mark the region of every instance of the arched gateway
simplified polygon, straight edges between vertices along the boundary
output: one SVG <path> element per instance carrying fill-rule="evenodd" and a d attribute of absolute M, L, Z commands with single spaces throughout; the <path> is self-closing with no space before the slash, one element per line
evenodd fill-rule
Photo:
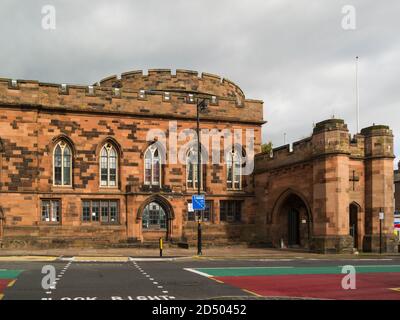
<path fill-rule="evenodd" d="M 273 213 L 272 221 L 275 226 L 275 243 L 279 242 L 280 245 L 283 240 L 283 245 L 290 247 L 299 247 L 308 248 L 310 244 L 312 225 L 312 218 L 310 209 L 306 201 L 302 195 L 290 189 L 281 194 L 277 201 Z"/>

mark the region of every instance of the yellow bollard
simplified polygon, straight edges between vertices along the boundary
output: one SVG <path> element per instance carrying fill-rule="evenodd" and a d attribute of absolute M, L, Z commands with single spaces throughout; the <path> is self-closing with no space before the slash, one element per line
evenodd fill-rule
<path fill-rule="evenodd" d="M 160 253 L 160 257 L 162 257 L 163 245 L 163 241 L 161 237 L 159 239 L 159 245 Z"/>

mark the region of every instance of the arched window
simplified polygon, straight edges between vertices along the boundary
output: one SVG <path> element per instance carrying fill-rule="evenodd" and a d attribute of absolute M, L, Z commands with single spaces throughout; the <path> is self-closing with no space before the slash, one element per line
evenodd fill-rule
<path fill-rule="evenodd" d="M 197 152 L 194 148 L 190 148 L 187 154 L 186 159 L 186 180 L 187 188 L 192 189 L 197 189 L 198 187 L 198 167 L 199 169 L 198 160 L 198 156 Z M 200 166 L 200 187 L 202 187 L 202 166 Z"/>
<path fill-rule="evenodd" d="M 167 227 L 167 216 L 165 211 L 161 205 L 156 202 L 150 202 L 144 209 L 142 217 L 142 225 L 143 229 L 166 229 Z"/>
<path fill-rule="evenodd" d="M 53 162 L 54 168 L 53 173 L 54 171 L 54 184 L 62 186 L 70 186 L 72 179 L 72 154 L 71 149 L 65 141 L 61 141 L 57 143 L 57 144 L 54 150 Z"/>
<path fill-rule="evenodd" d="M 151 185 L 160 186 L 161 184 L 161 160 L 160 153 L 156 144 L 152 144 L 154 145 L 149 146 L 145 153 L 145 156 L 144 181 L 146 185 Z"/>
<path fill-rule="evenodd" d="M 117 166 L 118 158 L 116 150 L 110 143 L 106 143 L 101 150 L 100 159 L 100 174 L 101 178 L 100 185 L 103 186 L 115 187 L 117 184 Z"/>
<path fill-rule="evenodd" d="M 241 158 L 237 151 L 235 150 L 233 151 L 228 153 L 227 156 L 227 185 L 228 189 L 240 190 L 242 186 L 241 184 L 242 170 L 242 165 Z"/>

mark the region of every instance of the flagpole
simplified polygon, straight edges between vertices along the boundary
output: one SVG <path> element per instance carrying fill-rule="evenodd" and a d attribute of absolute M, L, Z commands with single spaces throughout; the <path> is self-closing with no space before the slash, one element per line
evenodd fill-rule
<path fill-rule="evenodd" d="M 360 57 L 356 56 L 356 111 L 357 133 L 359 133 L 360 122 L 359 119 L 359 87 L 358 70 L 358 64 L 359 58 Z"/>

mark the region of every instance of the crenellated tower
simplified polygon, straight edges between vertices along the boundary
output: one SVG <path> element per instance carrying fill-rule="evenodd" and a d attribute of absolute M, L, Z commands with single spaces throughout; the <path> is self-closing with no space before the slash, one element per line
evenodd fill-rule
<path fill-rule="evenodd" d="M 393 234 L 393 211 L 394 196 L 393 183 L 394 179 L 393 160 L 395 157 L 393 151 L 393 135 L 388 126 L 378 125 L 374 125 L 369 127 L 362 129 L 361 133 L 365 138 L 365 174 L 366 178 L 365 183 L 365 234 L 363 246 L 365 251 L 371 251 L 375 252 L 379 251 L 380 239 L 380 227 L 379 212 L 384 212 L 384 219 L 382 222 L 382 241 L 383 251 L 394 251 L 395 241 Z"/>
<path fill-rule="evenodd" d="M 352 239 L 349 235 L 348 211 L 349 203 L 349 161 L 350 149 L 349 132 L 346 124 L 340 119 L 330 119 L 316 124 L 313 133 L 312 139 L 313 149 L 313 190 L 314 226 L 314 237 L 313 246 L 319 250 L 325 251 L 326 248 L 335 248 L 339 251 L 352 247 Z"/>

